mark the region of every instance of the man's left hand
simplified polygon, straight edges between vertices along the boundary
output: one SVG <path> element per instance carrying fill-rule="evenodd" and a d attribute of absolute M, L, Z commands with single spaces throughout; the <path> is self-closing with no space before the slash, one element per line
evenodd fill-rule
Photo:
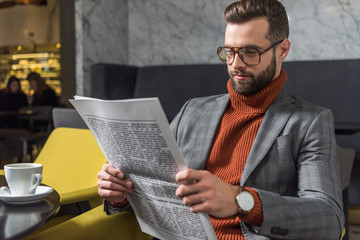
<path fill-rule="evenodd" d="M 190 211 L 194 213 L 203 212 L 218 218 L 222 218 L 232 216 L 238 213 L 238 207 L 235 200 L 240 191 L 238 187 L 227 183 L 223 181 L 209 172 L 204 170 L 187 169 L 179 172 L 176 176 L 176 180 L 180 185 L 175 193 L 177 197 L 182 198 L 184 205 L 190 205 Z"/>

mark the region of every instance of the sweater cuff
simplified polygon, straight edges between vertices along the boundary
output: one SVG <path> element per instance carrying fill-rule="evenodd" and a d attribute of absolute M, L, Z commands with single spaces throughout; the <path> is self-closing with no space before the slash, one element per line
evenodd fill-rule
<path fill-rule="evenodd" d="M 251 193 L 255 201 L 255 203 L 254 207 L 249 214 L 246 215 L 240 218 L 241 220 L 250 225 L 260 227 L 263 221 L 263 216 L 262 205 L 260 197 L 258 193 L 255 189 L 246 187 L 244 188 Z"/>
<path fill-rule="evenodd" d="M 112 203 L 110 203 L 105 200 L 104 201 L 104 211 L 105 211 L 107 215 L 111 215 L 117 213 L 117 212 L 128 211 L 132 211 L 131 205 L 129 204 L 127 204 L 121 207 L 115 207 L 110 204 Z"/>
<path fill-rule="evenodd" d="M 111 206 L 115 208 L 121 208 L 128 204 L 130 202 L 125 198 L 122 202 L 118 203 L 110 203 Z"/>

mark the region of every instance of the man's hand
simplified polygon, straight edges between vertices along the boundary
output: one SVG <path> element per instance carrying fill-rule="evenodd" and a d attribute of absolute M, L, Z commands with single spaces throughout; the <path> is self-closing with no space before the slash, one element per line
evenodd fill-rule
<path fill-rule="evenodd" d="M 233 185 L 226 183 L 217 177 L 208 172 L 209 171 L 188 169 L 178 173 L 176 176 L 176 180 L 180 185 L 176 191 L 176 196 L 182 198 L 184 205 L 189 205 L 191 212 L 197 213 L 198 212 L 205 212 L 212 216 L 220 218 L 232 216 L 238 213 L 238 207 L 235 201 L 236 197 L 240 191 L 239 188 Z"/>
<path fill-rule="evenodd" d="M 97 187 L 98 185 L 98 194 L 108 202 L 111 203 L 120 203 L 125 200 L 127 193 L 133 192 L 133 183 L 128 179 L 126 179 L 124 173 L 118 169 L 109 164 L 105 164 L 100 172 L 97 174 L 98 180 Z"/>

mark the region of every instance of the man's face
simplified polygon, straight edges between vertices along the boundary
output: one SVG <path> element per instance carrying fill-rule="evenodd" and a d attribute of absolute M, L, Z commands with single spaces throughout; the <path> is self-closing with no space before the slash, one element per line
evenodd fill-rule
<path fill-rule="evenodd" d="M 237 53 L 233 62 L 233 63 L 227 65 L 232 84 L 235 91 L 236 92 L 242 95 L 249 96 L 259 91 L 274 79 L 279 76 L 281 68 L 278 63 L 276 55 L 272 49 L 261 55 L 261 60 L 258 65 L 250 66 L 246 65 L 239 57 Z M 269 25 L 265 18 L 259 18 L 245 23 L 237 24 L 228 24 L 225 33 L 225 42 L 224 46 L 241 48 L 242 47 L 250 47 L 255 48 L 261 51 L 271 46 L 273 43 L 269 41 L 266 37 L 268 31 Z"/>

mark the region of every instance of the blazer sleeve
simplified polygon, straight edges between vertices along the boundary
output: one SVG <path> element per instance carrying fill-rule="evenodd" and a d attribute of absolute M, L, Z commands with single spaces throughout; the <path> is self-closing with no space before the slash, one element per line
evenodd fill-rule
<path fill-rule="evenodd" d="M 105 200 L 104 200 L 103 204 L 104 208 L 104 212 L 108 215 L 111 215 L 119 212 L 128 211 L 132 211 L 132 208 L 130 204 L 129 203 L 122 207 L 117 208 L 112 206 L 110 203 Z"/>
<path fill-rule="evenodd" d="M 262 201 L 264 221 L 257 233 L 274 238 L 299 239 L 339 239 L 344 225 L 344 219 L 338 162 L 337 158 L 333 116 L 330 110 L 324 109 L 317 114 L 307 128 L 302 129 L 300 125 L 298 132 L 304 132 L 300 139 L 292 140 L 299 142 L 299 147 L 296 148 L 297 154 L 296 164 L 298 192 L 296 196 L 282 196 L 276 192 L 257 189 Z"/>

